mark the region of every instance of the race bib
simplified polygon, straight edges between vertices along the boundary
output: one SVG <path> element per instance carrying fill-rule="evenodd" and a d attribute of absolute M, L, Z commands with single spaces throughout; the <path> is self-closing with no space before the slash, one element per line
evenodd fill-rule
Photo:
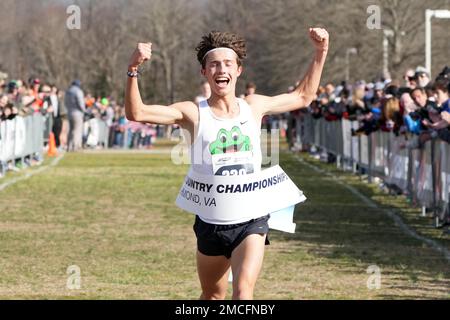
<path fill-rule="evenodd" d="M 212 154 L 212 163 L 214 175 L 225 176 L 232 176 L 249 174 L 254 172 L 253 159 L 253 153 L 250 151 L 246 151 L 242 152 L 238 152 L 218 154 Z"/>

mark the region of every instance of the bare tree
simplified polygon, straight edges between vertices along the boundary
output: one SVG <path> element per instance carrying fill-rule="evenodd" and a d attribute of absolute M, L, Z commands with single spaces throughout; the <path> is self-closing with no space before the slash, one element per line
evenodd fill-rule
<path fill-rule="evenodd" d="M 186 94 L 181 93 L 185 87 L 192 88 L 192 77 L 199 79 L 199 72 L 192 67 L 196 66 L 194 53 L 195 41 L 198 37 L 199 32 L 200 20 L 196 14 L 197 11 L 193 5 L 184 1 L 178 0 L 155 0 L 155 1 L 143 3 L 140 9 L 141 14 L 140 19 L 146 27 L 145 30 L 138 30 L 137 35 L 152 42 L 152 47 L 153 59 L 152 66 L 156 66 L 156 70 L 160 72 L 161 76 L 158 81 L 165 85 L 161 88 L 165 93 L 165 103 L 171 103 L 182 98 L 186 98 Z"/>
<path fill-rule="evenodd" d="M 52 0 L 2 0 L 0 4 L 0 26 L 2 33 L 0 40 L 0 70 L 8 73 L 14 78 L 26 79 L 31 76 L 39 76 L 64 88 L 75 78 L 81 79 L 85 88 L 97 95 L 112 95 L 120 101 L 123 97 L 125 72 L 129 56 L 138 41 L 152 41 L 154 53 L 152 61 L 145 66 L 140 82 L 143 98 L 155 103 L 169 104 L 175 101 L 195 98 L 201 78 L 194 50 L 202 35 L 212 30 L 225 30 L 239 33 L 247 39 L 249 57 L 244 63 L 244 72 L 238 84 L 238 93 L 243 91 L 245 82 L 256 81 L 259 93 L 276 94 L 284 91 L 304 74 L 312 58 L 313 50 L 308 37 L 308 26 L 325 26 L 330 34 L 330 47 L 322 81 L 342 81 L 348 69 L 351 82 L 359 79 L 374 80 L 382 76 L 383 30 L 393 30 L 393 36 L 389 38 L 389 68 L 394 78 L 399 78 L 406 68 L 424 64 L 424 9 L 450 9 L 450 0 L 411 1 L 389 0 L 362 0 L 357 2 L 349 0 L 282 0 L 278 1 L 260 0 L 229 0 L 223 1 L 201 0 L 132 0 L 76 0 L 82 11 L 82 30 L 68 30 L 66 26 L 66 7 L 74 1 Z M 449 34 L 450 21 L 437 19 L 433 21 L 433 74 L 437 74 L 449 60 L 450 43 Z M 367 28 L 367 7 L 374 4 L 381 8 L 381 30 Z M 357 54 L 345 59 L 348 48 L 357 48 Z"/>
<path fill-rule="evenodd" d="M 445 7 L 445 1 L 410 1 L 388 0 L 382 0 L 383 15 L 383 21 L 384 27 L 393 31 L 393 37 L 389 38 L 390 48 L 392 52 L 392 59 L 390 59 L 390 68 L 395 76 L 400 76 L 403 71 L 412 65 L 424 64 L 425 22 L 424 18 L 426 9 L 435 8 L 441 8 Z M 441 52 L 437 49 L 434 56 L 440 56 Z M 447 44 L 449 40 L 449 33 L 447 33 Z"/>

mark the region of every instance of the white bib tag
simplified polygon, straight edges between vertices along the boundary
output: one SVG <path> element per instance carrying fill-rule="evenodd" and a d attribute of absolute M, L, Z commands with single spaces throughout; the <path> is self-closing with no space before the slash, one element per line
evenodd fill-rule
<path fill-rule="evenodd" d="M 241 152 L 236 152 L 220 154 L 216 154 L 212 155 L 212 163 L 214 175 L 227 176 L 243 175 L 252 173 L 254 172 L 254 168 L 252 160 L 253 158 L 253 153 L 250 151 L 245 151 Z"/>
<path fill-rule="evenodd" d="M 277 165 L 259 172 L 243 175 L 205 175 L 190 171 L 187 175 L 176 200 L 177 206 L 191 213 L 196 214 L 209 220 L 223 222 L 220 224 L 228 224 L 244 219 L 244 221 L 270 214 L 269 227 L 286 232 L 294 232 L 293 214 L 295 204 L 307 200 L 302 191 L 298 189 L 294 183 L 280 167 Z M 231 159 L 225 162 L 232 163 Z"/>

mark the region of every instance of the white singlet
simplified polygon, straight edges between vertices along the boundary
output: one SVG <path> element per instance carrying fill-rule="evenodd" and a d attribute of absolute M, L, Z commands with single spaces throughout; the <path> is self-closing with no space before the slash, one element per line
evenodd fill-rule
<path fill-rule="evenodd" d="M 256 123 L 251 111 L 250 107 L 244 99 L 237 98 L 239 109 L 239 116 L 230 119 L 222 118 L 215 115 L 209 105 L 207 99 L 199 103 L 199 123 L 196 137 L 193 144 L 190 149 L 191 169 L 195 172 L 206 175 L 241 175 L 249 173 L 261 172 L 261 167 L 262 157 L 260 141 L 261 132 L 260 125 Z M 228 221 L 227 224 L 232 224 L 244 222 L 254 218 L 251 213 L 243 213 L 243 218 L 232 222 Z M 200 216 L 203 221 L 214 224 L 224 224 L 224 221 L 212 221 L 204 217 Z"/>

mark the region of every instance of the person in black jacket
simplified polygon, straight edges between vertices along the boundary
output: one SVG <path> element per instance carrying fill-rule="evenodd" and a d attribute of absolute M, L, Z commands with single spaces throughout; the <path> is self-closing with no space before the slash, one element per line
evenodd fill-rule
<path fill-rule="evenodd" d="M 446 111 L 445 111 L 441 113 L 441 115 L 442 119 L 446 121 L 449 126 L 447 128 L 439 129 L 437 132 L 440 139 L 447 142 L 448 143 L 450 143 L 450 113 Z"/>
<path fill-rule="evenodd" d="M 64 104 L 62 103 L 59 90 L 55 85 L 51 85 L 51 89 L 49 97 L 50 102 L 52 106 L 53 112 L 52 111 L 53 118 L 53 122 L 52 131 L 55 137 L 56 147 L 59 148 L 61 144 L 61 140 L 60 138 L 62 130 L 63 122 L 67 115 L 67 112 Z"/>

